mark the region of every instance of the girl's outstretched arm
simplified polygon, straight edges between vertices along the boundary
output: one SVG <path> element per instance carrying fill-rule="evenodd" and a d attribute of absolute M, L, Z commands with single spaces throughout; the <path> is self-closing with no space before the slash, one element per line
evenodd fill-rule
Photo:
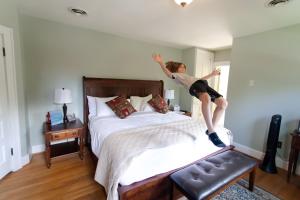
<path fill-rule="evenodd" d="M 220 70 L 216 69 L 214 70 L 209 74 L 201 78 L 202 80 L 206 80 L 212 77 L 220 75 Z"/>
<path fill-rule="evenodd" d="M 158 63 L 161 67 L 164 73 L 170 78 L 171 78 L 172 74 L 166 67 L 164 63 L 160 54 L 153 54 L 152 57 L 154 61 Z"/>

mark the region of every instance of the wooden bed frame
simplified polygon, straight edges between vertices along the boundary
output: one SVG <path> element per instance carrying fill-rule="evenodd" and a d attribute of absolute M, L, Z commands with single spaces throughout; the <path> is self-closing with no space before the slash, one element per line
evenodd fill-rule
<path fill-rule="evenodd" d="M 88 128 L 88 107 L 87 96 L 104 97 L 119 96 L 123 96 L 127 98 L 131 96 L 140 96 L 144 97 L 150 94 L 155 95 L 159 94 L 159 95 L 163 96 L 163 81 L 143 80 L 117 79 L 95 78 L 83 77 L 83 105 L 84 123 L 86 134 L 86 144 L 89 148 L 91 150 L 90 136 Z M 172 190 L 172 185 L 168 175 L 180 169 L 175 169 L 175 170 L 154 176 L 150 178 L 137 182 L 127 186 L 119 186 L 118 191 L 120 200 L 159 200 L 170 199 L 170 195 Z M 204 158 L 200 159 L 201 160 L 228 150 L 233 149 L 233 146 L 228 146 Z M 97 157 L 93 154 L 93 160 L 97 160 Z M 174 196 L 180 196 L 179 192 L 178 194 Z"/>

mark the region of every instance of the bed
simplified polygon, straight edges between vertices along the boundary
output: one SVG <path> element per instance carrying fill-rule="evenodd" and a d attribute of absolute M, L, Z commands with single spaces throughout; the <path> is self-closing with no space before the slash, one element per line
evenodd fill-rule
<path fill-rule="evenodd" d="M 222 149 L 215 147 L 209 142 L 204 143 L 204 138 L 202 139 L 192 143 L 181 143 L 172 145 L 162 148 L 149 149 L 134 157 L 118 181 L 118 190 L 119 199 L 168 199 L 171 191 L 171 185 L 168 176 L 171 173 L 200 159 L 226 151 L 234 147 L 228 146 Z M 111 79 L 95 78 L 83 77 L 84 118 L 84 122 L 86 130 L 86 143 L 97 161 L 101 146 L 105 138 L 103 135 L 109 135 L 124 129 L 138 129 L 144 126 L 155 124 L 164 124 L 183 121 L 189 121 L 189 117 L 170 112 L 166 114 L 155 113 L 153 112 L 134 113 L 129 117 L 125 119 L 119 119 L 116 117 L 97 117 L 91 118 L 89 115 L 87 96 L 101 97 L 122 96 L 127 98 L 131 96 L 146 96 L 149 94 L 163 96 L 163 81 L 139 80 Z M 226 144 L 230 144 L 230 135 L 221 136 Z M 101 174 L 101 170 L 97 170 L 95 178 L 97 177 L 97 172 Z M 116 124 L 113 126 L 106 126 L 109 124 Z M 163 160 L 166 162 L 158 162 Z M 206 139 L 208 138 L 202 134 Z M 144 170 L 137 170 L 142 168 Z"/>

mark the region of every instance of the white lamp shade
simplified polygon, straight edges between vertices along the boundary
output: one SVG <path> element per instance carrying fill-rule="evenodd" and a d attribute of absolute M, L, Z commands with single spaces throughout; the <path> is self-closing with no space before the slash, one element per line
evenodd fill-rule
<path fill-rule="evenodd" d="M 168 99 L 174 99 L 174 90 L 165 90 L 165 98 Z"/>
<path fill-rule="evenodd" d="M 71 91 L 68 89 L 61 88 L 63 89 L 55 89 L 54 103 L 59 104 L 72 103 L 72 100 Z"/>

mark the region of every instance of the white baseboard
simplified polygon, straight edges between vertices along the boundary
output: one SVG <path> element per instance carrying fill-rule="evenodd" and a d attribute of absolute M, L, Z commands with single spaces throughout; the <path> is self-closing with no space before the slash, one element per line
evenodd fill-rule
<path fill-rule="evenodd" d="M 32 146 L 31 149 L 32 154 L 43 152 L 45 151 L 45 145 L 34 145 L 36 146 Z"/>
<path fill-rule="evenodd" d="M 40 153 L 45 151 L 45 145 L 43 144 L 39 145 L 36 145 L 31 147 L 31 153 L 33 154 Z M 72 138 L 71 139 L 67 139 L 51 142 L 51 144 L 65 143 L 64 142 L 74 141 L 76 139 Z"/>
<path fill-rule="evenodd" d="M 29 164 L 30 160 L 29 154 L 28 154 L 24 156 L 22 156 L 22 166 L 24 166 L 28 164 Z"/>
<path fill-rule="evenodd" d="M 233 145 L 237 148 L 235 149 L 241 152 L 251 156 L 260 160 L 263 160 L 265 153 L 256 150 L 241 144 L 237 143 L 234 142 Z M 276 156 L 275 160 L 276 164 L 276 166 L 282 169 L 287 170 L 288 168 L 288 162 L 284 160 L 283 161 L 280 157 Z M 297 175 L 300 175 L 300 167 L 297 167 L 296 172 Z"/>

